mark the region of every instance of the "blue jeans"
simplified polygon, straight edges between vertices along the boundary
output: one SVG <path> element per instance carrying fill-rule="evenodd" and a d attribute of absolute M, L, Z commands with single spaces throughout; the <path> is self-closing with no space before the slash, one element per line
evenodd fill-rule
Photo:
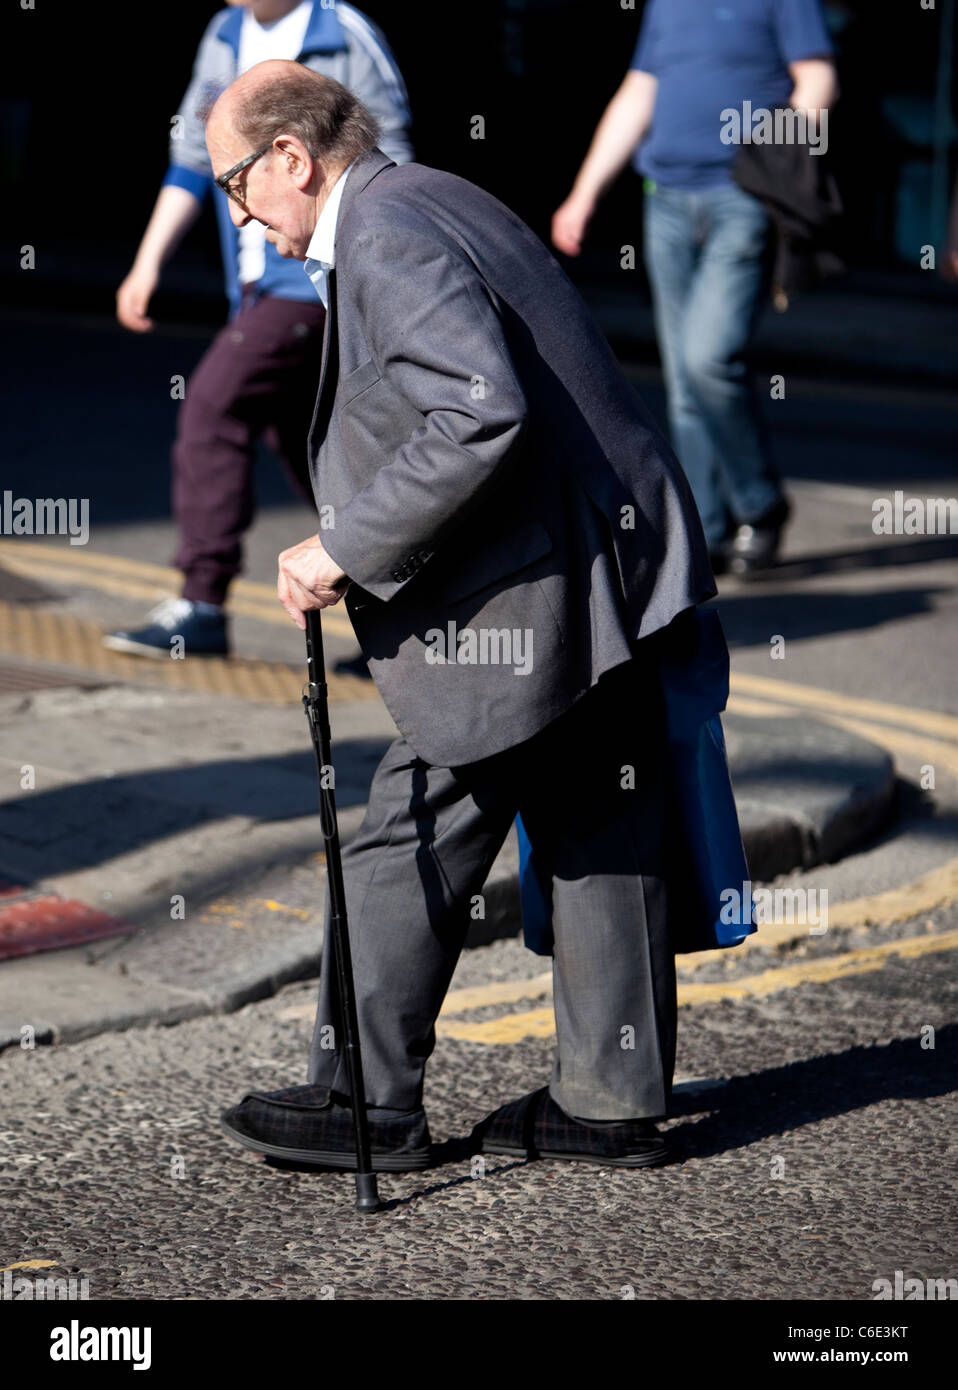
<path fill-rule="evenodd" d="M 645 194 L 645 259 L 650 281 L 657 334 L 665 377 L 672 444 L 687 476 L 698 507 L 709 547 L 714 550 L 735 525 L 757 521 L 782 499 L 782 489 L 745 362 L 745 352 L 762 306 L 771 226 L 760 202 L 734 185 L 692 192 L 658 186 Z"/>

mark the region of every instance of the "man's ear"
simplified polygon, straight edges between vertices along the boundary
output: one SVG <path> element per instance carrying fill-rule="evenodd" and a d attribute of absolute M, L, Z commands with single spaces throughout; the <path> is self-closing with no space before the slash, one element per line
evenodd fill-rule
<path fill-rule="evenodd" d="M 293 136 L 281 136 L 274 142 L 275 157 L 298 188 L 302 190 L 308 186 L 315 175 L 321 185 L 323 179 L 323 172 L 317 161 L 314 160 L 300 140 Z"/>

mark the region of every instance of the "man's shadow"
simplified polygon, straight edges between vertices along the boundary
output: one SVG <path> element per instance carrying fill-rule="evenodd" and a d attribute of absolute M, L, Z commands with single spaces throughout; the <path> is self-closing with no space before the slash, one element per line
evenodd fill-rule
<path fill-rule="evenodd" d="M 678 1159 L 698 1159 L 730 1151 L 774 1135 L 782 1135 L 823 1119 L 852 1112 L 889 1099 L 924 1099 L 948 1094 L 958 1088 L 958 1025 L 949 1024 L 936 1031 L 934 1048 L 923 1048 L 918 1036 L 896 1039 L 886 1045 L 859 1046 L 766 1070 L 753 1075 L 737 1076 L 702 1093 L 691 1089 L 676 1096 L 670 1117 L 690 1116 L 709 1111 L 703 1118 L 678 1125 L 668 1131 Z"/>

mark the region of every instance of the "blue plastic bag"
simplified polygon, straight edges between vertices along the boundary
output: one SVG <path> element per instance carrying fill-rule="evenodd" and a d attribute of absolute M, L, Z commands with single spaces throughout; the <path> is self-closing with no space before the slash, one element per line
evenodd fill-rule
<path fill-rule="evenodd" d="M 551 879 L 545 880 L 533 855 L 531 844 L 520 815 L 515 819 L 519 849 L 519 880 L 524 943 L 531 950 L 540 955 L 551 956 L 553 952 L 552 909 L 551 901 L 552 895 Z"/>
<path fill-rule="evenodd" d="M 660 662 L 682 843 L 677 849 L 685 856 L 671 887 L 670 904 L 673 944 L 678 953 L 734 946 L 756 930 L 753 906 L 746 922 L 733 920 L 737 914 L 729 910 L 728 889 L 736 890 L 741 904 L 749 875 L 731 783 L 720 715 L 727 703 L 729 688 L 729 655 L 719 615 L 713 608 L 693 613 L 698 635 L 687 656 L 669 655 Z M 520 817 L 516 821 L 519 849 L 520 894 L 525 945 L 539 955 L 552 955 L 552 881 L 539 864 Z"/>

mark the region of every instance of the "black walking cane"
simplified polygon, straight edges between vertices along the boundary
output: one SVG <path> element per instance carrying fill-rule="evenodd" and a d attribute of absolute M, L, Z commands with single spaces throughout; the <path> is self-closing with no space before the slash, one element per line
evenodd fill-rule
<path fill-rule="evenodd" d="M 334 788 L 326 785 L 324 771 L 331 768 L 330 730 L 320 610 L 310 610 L 305 613 L 308 677 L 308 694 L 302 696 L 317 760 L 321 824 L 326 846 L 326 857 L 330 899 L 330 926 L 348 1078 L 351 1094 L 357 1153 L 356 1209 L 364 1214 L 382 1210 L 377 1188 L 377 1178 L 372 1168 L 359 1035 L 353 980 Z"/>

